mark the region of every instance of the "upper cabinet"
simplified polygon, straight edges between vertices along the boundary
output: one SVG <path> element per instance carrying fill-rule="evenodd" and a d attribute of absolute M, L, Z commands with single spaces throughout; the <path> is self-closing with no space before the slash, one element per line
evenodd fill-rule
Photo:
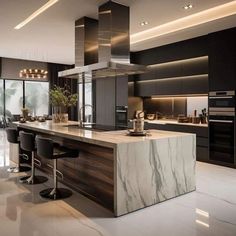
<path fill-rule="evenodd" d="M 185 60 L 180 60 L 150 65 L 151 71 L 145 74 L 139 76 L 138 80 L 136 82 L 136 96 L 141 96 L 143 97 L 159 95 L 172 95 L 195 94 L 204 94 L 208 93 L 208 56 L 202 56 L 202 57 L 183 59 Z"/>
<path fill-rule="evenodd" d="M 209 37 L 209 91 L 230 90 L 236 90 L 236 28 L 226 30 L 210 34 Z"/>
<path fill-rule="evenodd" d="M 207 94 L 209 91 L 230 90 L 236 90 L 236 28 L 234 28 L 209 34 L 201 37 L 159 47 L 135 53 L 133 57 L 135 63 L 148 65 L 153 67 L 153 71 L 138 76 L 135 87 L 135 95 L 145 97 L 159 95 Z"/>
<path fill-rule="evenodd" d="M 132 58 L 134 63 L 147 65 L 152 70 L 147 73 L 139 75 L 136 79 L 135 86 L 135 95 L 137 96 L 146 97 L 158 95 L 173 95 L 196 94 L 204 94 L 208 93 L 208 61 L 206 40 L 206 36 L 201 37 L 155 48 L 146 50 L 140 52 L 134 53 Z"/>

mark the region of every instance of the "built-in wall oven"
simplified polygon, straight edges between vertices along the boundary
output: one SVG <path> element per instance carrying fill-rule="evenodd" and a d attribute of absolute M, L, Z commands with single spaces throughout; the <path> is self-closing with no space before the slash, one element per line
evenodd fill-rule
<path fill-rule="evenodd" d="M 116 106 L 116 115 L 115 126 L 119 128 L 127 128 L 128 122 L 128 107 L 126 106 Z"/>
<path fill-rule="evenodd" d="M 235 164 L 235 104 L 235 91 L 222 91 L 218 92 L 210 92 L 209 95 L 209 140 L 210 160 L 222 162 L 222 163 Z"/>

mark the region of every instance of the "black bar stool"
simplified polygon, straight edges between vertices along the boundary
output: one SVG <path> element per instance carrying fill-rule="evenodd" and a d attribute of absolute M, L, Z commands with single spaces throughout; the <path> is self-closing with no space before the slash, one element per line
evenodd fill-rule
<path fill-rule="evenodd" d="M 54 200 L 66 198 L 71 196 L 72 195 L 72 191 L 68 189 L 62 188 L 58 188 L 58 185 L 57 174 L 61 175 L 63 180 L 63 174 L 59 171 L 57 169 L 57 159 L 64 158 L 74 158 L 78 157 L 79 153 L 79 151 L 77 150 L 73 150 L 59 145 L 59 144 L 55 143 L 50 139 L 39 136 L 36 136 L 37 155 L 40 157 L 48 159 L 53 160 L 53 174 L 54 186 L 55 187 L 46 189 L 40 192 L 41 197 Z"/>
<path fill-rule="evenodd" d="M 25 151 L 31 152 L 32 153 L 31 164 L 31 176 L 26 176 L 21 178 L 20 181 L 21 183 L 32 184 L 38 184 L 46 182 L 48 179 L 48 178 L 43 176 L 35 175 L 35 165 L 41 166 L 41 162 L 37 159 L 35 157 L 36 147 L 35 142 L 35 138 L 34 134 L 22 131 L 21 130 L 19 134 L 20 140 L 20 148 Z"/>
<path fill-rule="evenodd" d="M 20 141 L 19 140 L 18 130 L 14 128 L 6 128 L 7 139 L 9 143 L 15 144 L 19 145 Z M 28 160 L 28 157 L 24 154 L 18 154 L 18 163 L 16 167 L 10 167 L 7 171 L 12 173 L 16 173 L 30 171 L 31 169 L 30 167 L 24 166 L 20 164 L 20 157 L 26 157 L 24 158 Z"/>

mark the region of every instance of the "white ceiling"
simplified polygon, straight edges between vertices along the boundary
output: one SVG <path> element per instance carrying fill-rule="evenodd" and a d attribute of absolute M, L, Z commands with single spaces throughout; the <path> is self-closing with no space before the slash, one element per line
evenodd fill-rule
<path fill-rule="evenodd" d="M 1 31 L 0 38 L 0 57 L 7 57 L 70 64 L 74 64 L 74 21 L 80 17 L 87 16 L 97 18 L 97 11 L 98 6 L 107 0 L 61 0 L 21 29 L 16 31 L 14 27 L 48 1 L 46 0 L 0 0 L 0 27 Z M 118 0 L 116 1 L 131 7 L 131 20 L 130 24 L 131 30 L 131 34 L 139 32 L 201 11 L 207 9 L 229 2 L 231 2 L 227 0 L 141 0 Z M 137 44 L 131 46 L 131 50 L 136 51 L 166 44 L 198 36 L 219 30 L 236 26 L 236 15 L 233 16 L 174 33 L 160 37 Z M 194 5 L 193 9 L 187 11 L 183 9 L 183 5 L 190 2 Z M 148 25 L 144 27 L 139 26 L 141 21 L 149 21 Z"/>

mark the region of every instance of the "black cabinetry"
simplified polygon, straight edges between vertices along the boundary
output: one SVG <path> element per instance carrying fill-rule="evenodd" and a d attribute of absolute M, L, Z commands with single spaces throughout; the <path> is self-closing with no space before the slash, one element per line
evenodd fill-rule
<path fill-rule="evenodd" d="M 207 94 L 208 92 L 208 76 L 209 75 L 206 74 L 202 75 L 191 76 L 175 79 L 177 78 L 161 79 L 152 80 L 144 81 L 139 81 L 135 82 L 135 96 L 146 97 L 158 95 L 171 95 L 169 96 L 176 95 L 197 94 Z"/>
<path fill-rule="evenodd" d="M 104 78 L 100 78 L 96 80 L 96 123 L 102 125 L 106 125 L 115 126 L 116 106 L 128 106 L 128 78 L 129 77 L 126 76 L 122 77 L 116 77 Z"/>
<path fill-rule="evenodd" d="M 236 28 L 232 28 L 234 29 L 230 29 L 210 34 L 209 37 L 209 91 L 230 90 L 236 90 Z"/>
<path fill-rule="evenodd" d="M 163 63 L 150 65 L 151 71 L 147 73 L 139 75 L 136 82 L 136 96 L 147 97 L 147 96 L 164 95 L 204 94 L 208 93 L 208 56 L 202 56 L 204 57 L 191 58 Z"/>
<path fill-rule="evenodd" d="M 127 76 L 123 76 L 121 77 L 117 77 L 116 80 L 116 106 L 127 106 L 128 104 L 128 78 Z"/>
<path fill-rule="evenodd" d="M 194 126 L 189 125 L 173 124 L 164 124 L 166 125 L 160 124 L 156 124 L 146 123 L 145 126 L 146 129 L 155 129 L 162 130 L 179 132 L 192 133 L 196 134 L 196 147 L 197 145 L 196 152 L 196 157 L 198 161 L 209 162 L 209 156 L 208 127 Z"/>

